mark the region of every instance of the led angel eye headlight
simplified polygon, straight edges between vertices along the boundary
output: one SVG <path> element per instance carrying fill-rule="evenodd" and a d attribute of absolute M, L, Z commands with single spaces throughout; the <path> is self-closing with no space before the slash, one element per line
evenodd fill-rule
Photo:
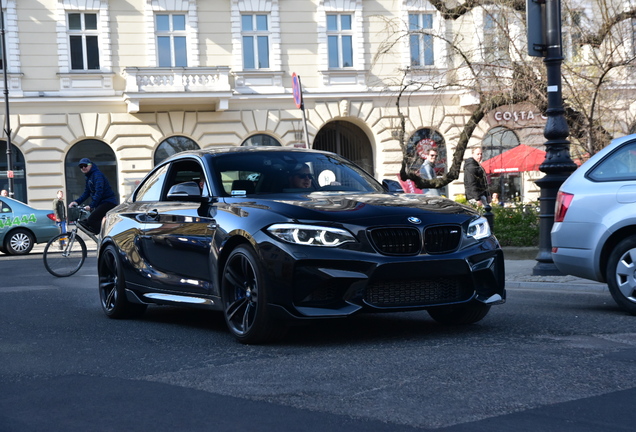
<path fill-rule="evenodd" d="M 491 232 L 489 223 L 485 217 L 480 217 L 470 223 L 468 228 L 467 235 L 474 238 L 478 240 L 491 236 Z"/>
<path fill-rule="evenodd" d="M 316 246 L 336 247 L 347 242 L 355 242 L 355 239 L 351 233 L 343 229 L 310 225 L 294 224 L 276 224 L 268 227 L 268 232 L 277 238 L 286 242 L 294 244 Z"/>

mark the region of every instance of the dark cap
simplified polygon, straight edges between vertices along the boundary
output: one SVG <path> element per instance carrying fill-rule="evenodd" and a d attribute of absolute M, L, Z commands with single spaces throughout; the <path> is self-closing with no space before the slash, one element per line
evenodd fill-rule
<path fill-rule="evenodd" d="M 93 163 L 87 158 L 82 158 L 78 163 L 78 165 L 84 165 L 82 164 L 89 165 Z"/>

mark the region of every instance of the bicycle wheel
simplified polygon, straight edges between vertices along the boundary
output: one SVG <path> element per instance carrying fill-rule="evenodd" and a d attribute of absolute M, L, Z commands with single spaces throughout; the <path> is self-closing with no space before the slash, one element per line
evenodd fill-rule
<path fill-rule="evenodd" d="M 80 269 L 84 262 L 87 255 L 87 250 L 85 242 L 80 236 L 73 233 L 65 233 L 57 236 L 50 240 L 45 247 L 43 255 L 44 265 L 48 272 L 57 277 L 67 277 L 72 275 Z"/>

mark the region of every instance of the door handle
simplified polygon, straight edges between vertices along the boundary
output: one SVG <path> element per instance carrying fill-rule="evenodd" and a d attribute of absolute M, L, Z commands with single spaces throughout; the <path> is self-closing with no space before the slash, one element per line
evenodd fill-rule
<path fill-rule="evenodd" d="M 157 209 L 152 209 L 154 210 L 150 210 L 147 212 L 147 216 L 150 218 L 155 219 L 159 216 L 159 213 Z"/>

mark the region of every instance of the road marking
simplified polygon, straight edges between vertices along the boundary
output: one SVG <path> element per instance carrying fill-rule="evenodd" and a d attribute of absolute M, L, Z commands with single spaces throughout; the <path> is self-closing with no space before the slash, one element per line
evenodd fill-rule
<path fill-rule="evenodd" d="M 57 289 L 57 287 L 53 286 L 40 286 L 34 285 L 36 286 L 28 286 L 8 287 L 4 287 L 0 288 L 0 293 L 20 292 L 29 291 L 35 291 L 44 290 Z"/>

